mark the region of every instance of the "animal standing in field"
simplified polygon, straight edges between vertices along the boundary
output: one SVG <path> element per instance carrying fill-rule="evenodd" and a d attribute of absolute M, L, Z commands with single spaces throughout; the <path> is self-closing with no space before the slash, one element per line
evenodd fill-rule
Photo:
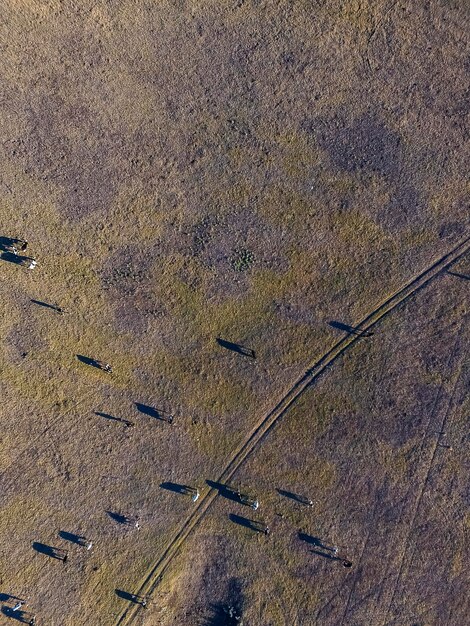
<path fill-rule="evenodd" d="M 52 304 L 38 300 L 35 299 L 31 299 L 31 302 L 35 304 L 55 311 L 61 314 L 65 313 L 65 310 L 57 305 Z"/>
<path fill-rule="evenodd" d="M 91 550 L 93 543 L 92 545 L 92 541 L 90 541 L 84 537 L 79 537 L 79 541 L 78 542 L 80 546 L 85 547 L 86 547 L 87 550 Z"/>
<path fill-rule="evenodd" d="M 139 604 L 144 608 L 146 608 L 147 604 L 147 598 L 145 597 L 134 594 L 132 594 L 132 601 L 137 604 Z"/>
<path fill-rule="evenodd" d="M 77 354 L 76 358 L 83 363 L 92 367 L 99 369 L 108 373 L 112 373 L 112 368 L 110 364 L 100 361 L 96 359 Z"/>
<path fill-rule="evenodd" d="M 248 348 L 240 344 L 225 340 L 219 337 L 216 340 L 219 345 L 231 351 L 248 357 L 256 361 L 256 354 L 254 349 Z"/>
<path fill-rule="evenodd" d="M 1 245 L 1 249 L 5 251 L 11 252 L 16 255 L 26 250 L 28 243 L 26 240 L 13 238 L 0 238 L 3 240 Z"/>
<path fill-rule="evenodd" d="M 258 500 L 240 492 L 240 490 L 237 490 L 237 496 L 241 504 L 243 504 L 250 507 L 254 510 L 257 510 L 259 507 L 259 502 Z"/>

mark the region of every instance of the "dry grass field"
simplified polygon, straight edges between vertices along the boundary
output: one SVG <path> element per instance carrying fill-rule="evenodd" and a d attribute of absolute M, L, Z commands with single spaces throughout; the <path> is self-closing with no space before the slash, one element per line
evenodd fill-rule
<path fill-rule="evenodd" d="M 32 613 L 40 626 L 229 626 L 242 623 L 226 613 L 230 605 L 246 626 L 464 626 L 468 620 L 468 377 L 469 179 L 469 5 L 465 2 L 375 0 L 4 0 L 0 25 L 0 276 L 0 418 L 0 624 L 26 623 Z M 28 240 L 27 255 L 38 260 L 35 270 L 16 264 L 8 250 L 9 237 Z M 260 498 L 257 512 L 236 502 L 219 483 L 224 480 Z M 202 494 L 196 503 L 171 485 L 197 486 Z M 255 350 L 256 360 L 227 348 L 223 340 Z M 270 525 L 268 537 L 248 527 L 246 518 Z M 333 544 L 354 564 L 350 569 L 331 557 Z M 111 375 L 77 357 L 111 363 Z M 69 551 L 66 563 L 51 557 L 50 547 Z M 281 491 L 308 496 L 313 506 L 304 506 Z M 140 529 L 121 523 L 120 516 L 139 516 Z M 132 602 L 131 594 L 149 595 L 146 609 Z M 28 599 L 23 613 L 10 611 L 17 597 Z M 76 535 L 92 540 L 92 550 L 77 544 Z M 360 323 L 372 335 L 360 337 L 354 329 Z M 44 303 L 64 308 L 62 315 Z"/>
<path fill-rule="evenodd" d="M 463 312 L 468 286 L 445 274 L 377 326 L 373 337 L 362 339 L 334 368 L 307 391 L 233 478 L 233 484 L 259 496 L 260 508 L 255 512 L 223 495 L 187 542 L 156 593 L 148 621 L 136 621 L 145 625 L 165 623 L 165 614 L 177 610 L 176 624 L 222 624 L 223 607 L 233 602 L 243 610 L 248 624 L 296 625 L 305 624 L 417 624 L 465 624 L 469 610 L 468 593 L 468 478 L 461 469 L 468 466 L 468 398 L 469 372 L 465 351 L 469 338 L 468 316 Z M 242 518 L 263 522 L 272 529 L 269 537 L 244 527 Z M 333 557 L 330 546 L 339 546 L 338 555 L 354 562 L 350 570 Z M 312 508 L 299 503 L 287 494 L 306 494 L 313 502 Z"/>

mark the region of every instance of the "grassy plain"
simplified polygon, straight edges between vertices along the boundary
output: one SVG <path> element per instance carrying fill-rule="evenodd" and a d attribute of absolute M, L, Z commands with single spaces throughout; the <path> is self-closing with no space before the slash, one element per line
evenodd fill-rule
<path fill-rule="evenodd" d="M 381 1 L 169 0 L 142 2 L 5 0 L 0 31 L 1 50 L 0 237 L 25 237 L 38 264 L 34 271 L 0 260 L 0 383 L 2 426 L 0 450 L 0 598 L 9 607 L 9 595 L 28 597 L 28 608 L 49 626 L 113 625 L 126 604 L 114 590 L 134 591 L 192 509 L 189 499 L 159 487 L 165 481 L 201 486 L 219 474 L 248 433 L 316 359 L 325 354 L 344 333 L 330 323 L 355 324 L 390 295 L 457 244 L 468 234 L 468 58 L 466 54 L 468 11 L 463 5 L 435 0 L 427 4 Z M 426 422 L 441 415 L 430 408 L 441 387 L 443 398 L 460 370 L 460 347 L 450 359 L 459 332 L 465 336 L 465 279 L 444 275 L 381 324 L 380 335 L 362 343 L 304 396 L 241 470 L 240 480 L 263 493 L 263 512 L 278 523 L 267 543 L 227 520 L 228 504 L 220 498 L 170 568 L 146 614 L 148 625 L 217 623 L 219 607 L 231 595 L 239 597 L 249 625 L 391 624 L 451 622 L 459 581 L 465 581 L 462 512 L 457 502 L 465 465 L 462 424 L 466 398 L 451 404 L 456 444 L 452 455 L 440 450 L 431 467 L 443 469 L 433 491 L 441 500 L 430 527 L 451 537 L 456 549 L 444 558 L 421 545 L 413 512 L 433 501 L 426 482 L 421 502 L 407 485 L 419 485 L 434 442 Z M 349 545 L 359 566 L 348 574 L 323 558 L 316 559 L 295 539 L 294 526 Z M 76 532 L 93 539 L 93 551 L 71 545 L 66 565 L 33 551 L 32 542 L 67 547 L 58 531 Z M 302 510 L 279 498 L 275 488 L 309 491 L 315 509 Z M 220 348 L 217 337 L 255 349 L 256 362 Z M 136 402 L 174 413 L 173 426 L 138 412 Z M 141 531 L 119 526 L 106 512 L 140 515 Z M 76 354 L 112 363 L 112 376 L 83 365 Z M 33 303 L 33 299 L 61 305 L 64 316 Z M 443 587 L 435 599 L 423 595 L 438 579 Z M 424 558 L 400 557 L 409 543 Z M 133 429 L 96 413 L 132 420 Z M 453 268 L 468 276 L 468 260 Z"/>
<path fill-rule="evenodd" d="M 468 482 L 462 471 L 467 459 L 468 382 L 469 376 L 466 348 L 468 341 L 468 294 L 465 282 L 445 274 L 378 324 L 373 337 L 362 339 L 290 409 L 232 479 L 234 484 L 258 496 L 261 505 L 257 512 L 221 496 L 179 554 L 154 597 L 149 619 L 136 622 L 149 625 L 169 610 L 178 624 L 224 624 L 224 607 L 235 605 L 248 624 L 290 625 L 295 624 L 465 624 L 469 601 L 462 600 L 469 576 L 462 565 L 467 554 L 468 517 L 465 504 Z M 262 522 L 272 529 L 267 537 L 243 526 L 235 516 Z M 338 556 L 353 561 L 352 569 L 344 568 L 330 550 L 338 545 Z M 314 504 L 310 507 L 294 500 L 286 494 L 306 495 Z"/>

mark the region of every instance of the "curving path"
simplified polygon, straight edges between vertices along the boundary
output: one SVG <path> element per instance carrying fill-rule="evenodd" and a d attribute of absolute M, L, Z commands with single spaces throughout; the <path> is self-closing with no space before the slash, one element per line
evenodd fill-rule
<path fill-rule="evenodd" d="M 242 444 L 234 452 L 224 469 L 216 480 L 222 483 L 229 482 L 245 460 L 258 445 L 277 421 L 281 418 L 307 387 L 313 383 L 335 360 L 360 339 L 361 335 L 349 334 L 338 342 L 306 371 L 304 375 L 295 382 L 274 408 L 257 422 Z M 470 239 L 468 237 L 377 307 L 356 326 L 357 330 L 368 331 L 386 315 L 397 307 L 470 250 Z M 193 530 L 200 522 L 218 494 L 217 490 L 209 489 L 202 494 L 198 504 L 183 522 L 179 530 L 169 542 L 161 555 L 159 555 L 143 579 L 136 593 L 140 595 L 151 595 L 165 571 L 172 561 L 181 546 Z M 124 626 L 132 623 L 140 607 L 139 605 L 128 605 L 115 621 L 115 626 Z"/>

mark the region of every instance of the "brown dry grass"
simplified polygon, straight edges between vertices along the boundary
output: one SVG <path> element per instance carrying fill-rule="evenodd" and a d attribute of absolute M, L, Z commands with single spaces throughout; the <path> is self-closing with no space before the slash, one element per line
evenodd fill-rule
<path fill-rule="evenodd" d="M 387 2 L 214 2 L 167 0 L 157 3 L 119 2 L 9 2 L 5 2 L 0 38 L 2 52 L 0 236 L 25 237 L 39 265 L 32 273 L 2 260 L 0 290 L 0 389 L 2 401 L 0 548 L 3 555 L 0 592 L 29 597 L 28 607 L 52 625 L 112 624 L 124 605 L 114 594 L 115 587 L 133 591 L 186 515 L 192 503 L 158 487 L 164 481 L 203 485 L 206 478 L 216 476 L 252 426 L 270 409 L 311 361 L 328 351 L 339 335 L 327 322 L 354 323 L 463 237 L 468 220 L 468 186 L 465 159 L 465 9 L 434 1 L 428 9 Z M 236 529 L 240 542 L 239 572 L 252 623 L 296 623 L 295 602 L 309 615 L 322 603 L 322 594 L 310 594 L 305 564 L 298 568 L 277 538 L 270 555 L 244 531 Z M 361 399 L 382 380 L 358 377 L 357 356 L 343 362 L 350 388 L 319 389 L 298 403 L 285 425 L 307 420 L 312 445 L 326 435 L 336 415 L 369 410 Z M 262 484 L 269 491 L 273 466 L 292 487 L 315 481 L 325 493 L 342 479 L 336 462 L 309 452 L 294 430 L 287 437 L 293 456 L 269 447 Z M 74 548 L 66 568 L 31 550 L 33 540 L 59 545 L 58 530 L 89 534 L 96 546 L 90 555 Z M 408 475 L 411 451 L 392 428 L 385 443 L 372 438 L 380 465 L 400 484 Z M 221 349 L 214 340 L 218 336 L 254 347 L 259 355 L 256 365 Z M 143 531 L 134 534 L 114 525 L 106 510 L 141 514 Z M 173 428 L 137 412 L 135 402 L 158 406 L 176 414 Z M 248 559 L 253 544 L 264 567 L 279 572 L 276 581 L 256 581 Z M 78 362 L 77 353 L 111 362 L 115 371 L 111 378 Z M 235 272 L 230 261 L 239 248 L 251 250 L 256 261 L 247 272 Z M 217 523 L 215 511 L 206 528 L 209 551 L 221 547 L 210 535 L 226 537 L 226 520 Z M 447 373 L 431 363 L 421 371 L 422 383 L 436 389 Z M 183 551 L 175 578 L 173 592 L 187 579 L 191 558 Z M 382 350 L 363 355 L 369 373 L 385 367 Z M 183 621 L 182 602 L 173 596 L 171 608 L 157 619 Z M 68 311 L 63 317 L 31 303 L 31 298 L 59 304 Z M 135 421 L 133 430 L 96 415 L 96 410 Z M 204 553 L 198 554 L 192 576 L 205 572 Z M 438 345 L 436 360 L 448 352 L 446 341 Z M 292 514 L 300 526 L 306 519 L 300 510 Z M 263 609 L 258 604 L 260 595 L 272 598 Z M 212 582 L 202 596 L 211 603 Z M 457 556 L 452 571 L 461 572 Z"/>

